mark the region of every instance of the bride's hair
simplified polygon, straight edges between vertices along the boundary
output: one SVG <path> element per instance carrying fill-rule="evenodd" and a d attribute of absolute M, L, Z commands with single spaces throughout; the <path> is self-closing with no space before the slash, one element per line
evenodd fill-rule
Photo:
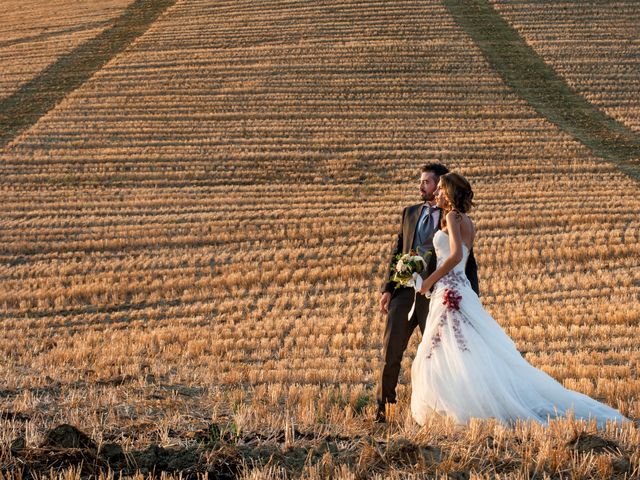
<path fill-rule="evenodd" d="M 452 210 L 455 210 L 462 213 L 467 213 L 474 205 L 472 201 L 474 196 L 470 183 L 460 174 L 454 172 L 448 173 L 440 177 L 440 181 L 444 191 L 445 197 L 449 203 Z"/>

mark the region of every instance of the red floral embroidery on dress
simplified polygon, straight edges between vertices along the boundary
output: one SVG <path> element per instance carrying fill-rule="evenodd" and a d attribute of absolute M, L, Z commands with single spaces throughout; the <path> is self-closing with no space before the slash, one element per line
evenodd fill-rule
<path fill-rule="evenodd" d="M 442 304 L 446 307 L 443 311 L 438 321 L 438 327 L 431 340 L 431 348 L 426 358 L 430 358 L 435 350 L 441 346 L 443 330 L 449 322 L 452 328 L 457 344 L 461 351 L 469 351 L 461 327 L 462 323 L 470 324 L 469 320 L 464 316 L 460 310 L 460 304 L 462 297 L 455 288 L 465 286 L 471 286 L 466 276 L 463 272 L 455 271 L 450 271 L 435 284 L 440 287 L 445 286 L 444 296 Z"/>
<path fill-rule="evenodd" d="M 443 287 L 455 290 L 456 288 L 470 286 L 470 283 L 464 272 L 452 270 L 446 274 L 437 282 L 436 281 L 435 287 Z"/>
<path fill-rule="evenodd" d="M 460 302 L 462 298 L 456 290 L 450 289 L 445 289 L 444 297 L 443 301 L 443 305 L 450 309 L 460 311 Z"/>
<path fill-rule="evenodd" d="M 426 358 L 431 358 L 431 357 L 433 353 L 439 346 L 441 342 L 440 330 L 441 330 L 442 323 L 442 319 L 440 320 L 438 329 L 431 339 L 431 348 L 429 352 L 426 356 Z"/>

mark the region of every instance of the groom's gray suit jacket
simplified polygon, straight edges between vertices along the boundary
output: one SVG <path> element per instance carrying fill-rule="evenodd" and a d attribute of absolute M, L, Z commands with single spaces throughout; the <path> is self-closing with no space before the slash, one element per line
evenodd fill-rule
<path fill-rule="evenodd" d="M 392 251 L 386 278 L 381 288 L 381 292 L 388 292 L 393 293 L 395 289 L 395 284 L 390 279 L 393 267 L 396 263 L 395 259 L 396 255 L 400 254 L 409 253 L 412 247 L 416 230 L 416 226 L 425 206 L 424 202 L 404 208 L 402 216 L 401 228 L 396 240 Z M 479 290 L 476 260 L 473 253 L 473 249 L 471 249 L 465 270 L 466 275 L 469 280 L 474 291 L 479 295 Z M 424 279 L 435 270 L 437 261 L 434 250 L 432 254 L 429 259 L 427 271 L 422 275 Z M 434 232 L 441 228 L 438 223 Z"/>

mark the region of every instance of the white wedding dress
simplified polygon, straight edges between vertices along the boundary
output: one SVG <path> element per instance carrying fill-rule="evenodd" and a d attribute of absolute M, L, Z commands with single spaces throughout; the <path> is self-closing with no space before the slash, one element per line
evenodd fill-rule
<path fill-rule="evenodd" d="M 459 424 L 467 423 L 470 418 L 495 418 L 508 424 L 518 419 L 532 419 L 545 424 L 550 418 L 566 416 L 571 410 L 575 418 L 596 419 L 599 426 L 603 426 L 607 420 L 627 421 L 618 411 L 583 394 L 567 389 L 547 374 L 531 365 L 521 356 L 514 343 L 483 307 L 465 275 L 465 264 L 470 251 L 463 245 L 463 258 L 457 265 L 434 285 L 424 334 L 411 368 L 412 391 L 411 408 L 414 419 L 422 426 L 433 412 L 450 416 Z M 434 236 L 434 245 L 439 266 L 450 254 L 449 236 L 444 232 L 438 230 Z"/>

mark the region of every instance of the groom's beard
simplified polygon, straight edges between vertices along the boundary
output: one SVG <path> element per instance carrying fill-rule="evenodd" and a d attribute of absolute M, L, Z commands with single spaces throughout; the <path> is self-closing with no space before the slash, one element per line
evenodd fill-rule
<path fill-rule="evenodd" d="M 432 193 L 431 195 L 421 194 L 422 201 L 425 202 L 433 202 L 435 199 L 435 197 Z"/>

